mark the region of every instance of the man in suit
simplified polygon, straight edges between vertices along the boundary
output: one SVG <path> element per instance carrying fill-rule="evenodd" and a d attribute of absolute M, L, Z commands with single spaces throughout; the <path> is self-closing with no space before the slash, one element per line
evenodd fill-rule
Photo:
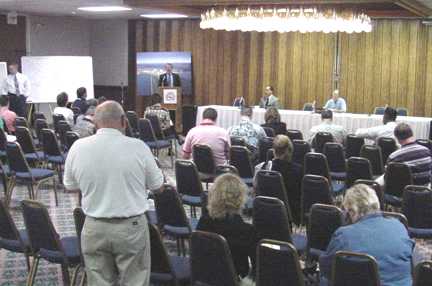
<path fill-rule="evenodd" d="M 265 89 L 265 93 L 264 97 L 262 97 L 259 104 L 260 108 L 266 108 L 266 109 L 270 107 L 280 108 L 280 106 L 279 99 L 273 94 L 274 92 L 274 90 L 272 86 L 267 86 Z"/>
<path fill-rule="evenodd" d="M 165 63 L 165 73 L 160 75 L 158 85 L 161 87 L 179 87 L 181 86 L 180 75 L 172 72 L 173 68 L 173 66 L 171 63 L 167 63 L 166 65 Z"/>

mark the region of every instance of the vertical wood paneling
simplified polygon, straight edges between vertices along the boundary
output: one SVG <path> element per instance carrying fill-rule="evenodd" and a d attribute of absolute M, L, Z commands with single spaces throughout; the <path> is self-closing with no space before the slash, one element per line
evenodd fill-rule
<path fill-rule="evenodd" d="M 285 109 L 301 109 L 304 103 L 316 100 L 319 107 L 331 96 L 335 41 L 336 34 L 312 33 L 308 34 L 292 33 L 279 34 L 275 33 L 249 33 L 200 30 L 198 20 L 146 20 L 136 24 L 137 28 L 135 45 L 137 51 L 192 51 L 193 65 L 194 102 L 199 105 L 214 104 L 230 105 L 234 97 L 244 95 L 249 105 L 257 105 L 266 85 L 273 85 Z M 349 112 L 371 113 L 374 106 L 382 106 L 386 104 L 408 107 L 411 114 L 422 116 L 432 116 L 432 28 L 422 25 L 419 20 L 379 20 L 374 22 L 373 32 L 366 34 L 341 34 L 341 64 L 340 91 L 342 96 L 347 99 Z"/>

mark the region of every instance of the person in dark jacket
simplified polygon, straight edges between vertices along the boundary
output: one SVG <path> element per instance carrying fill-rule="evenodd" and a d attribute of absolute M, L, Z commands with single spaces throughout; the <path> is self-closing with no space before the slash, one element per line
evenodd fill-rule
<path fill-rule="evenodd" d="M 273 142 L 274 155 L 275 155 L 271 165 L 271 170 L 280 172 L 283 178 L 291 211 L 293 217 L 294 223 L 298 225 L 300 223 L 301 203 L 301 183 L 303 174 L 301 166 L 292 162 L 293 145 L 290 139 L 285 135 L 277 135 Z"/>
<path fill-rule="evenodd" d="M 224 237 L 228 242 L 237 274 L 242 278 L 248 275 L 250 269 L 249 258 L 251 258 L 253 268 L 255 264 L 256 248 L 257 242 L 256 233 L 254 227 L 243 220 L 240 214 L 246 200 L 247 187 L 238 176 L 228 173 L 222 175 L 217 178 L 209 191 L 208 204 L 208 211 L 203 214 L 198 222 L 197 229 L 198 230 L 216 233 Z"/>
<path fill-rule="evenodd" d="M 271 107 L 266 110 L 264 118 L 265 120 L 265 124 L 260 125 L 263 127 L 267 127 L 272 128 L 275 132 L 276 135 L 285 135 L 287 132 L 286 124 L 283 122 L 281 122 L 281 118 L 278 109 L 274 107 Z"/>
<path fill-rule="evenodd" d="M 87 92 L 85 87 L 81 87 L 76 90 L 77 98 L 74 102 L 72 106 L 72 107 L 79 108 L 80 110 L 80 114 L 85 114 L 87 110 L 88 106 L 86 100 L 87 96 Z"/>

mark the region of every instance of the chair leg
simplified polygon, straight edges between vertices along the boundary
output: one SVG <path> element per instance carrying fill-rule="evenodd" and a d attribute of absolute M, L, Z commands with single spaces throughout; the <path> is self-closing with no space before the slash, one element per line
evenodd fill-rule
<path fill-rule="evenodd" d="M 62 275 L 63 283 L 66 286 L 72 285 L 71 284 L 70 278 L 69 274 L 68 265 L 63 263 L 64 264 L 61 264 Z"/>
<path fill-rule="evenodd" d="M 28 184 L 27 186 L 29 194 L 29 198 L 32 200 L 36 200 L 37 198 L 34 191 L 33 184 L 31 183 L 32 184 Z"/>
<path fill-rule="evenodd" d="M 180 238 L 176 238 L 177 250 L 178 257 L 179 256 L 181 256 L 181 249 Z"/>
<path fill-rule="evenodd" d="M 29 272 L 31 268 L 30 265 L 30 258 L 28 253 L 24 253 L 26 261 L 27 269 Z"/>
<path fill-rule="evenodd" d="M 83 269 L 84 270 L 83 272 L 79 286 L 84 286 L 86 282 L 87 278 L 86 272 L 84 267 Z"/>
<path fill-rule="evenodd" d="M 77 266 L 76 266 L 73 272 L 71 284 L 73 286 L 77 283 L 76 282 L 79 271 L 82 267 L 82 265 L 80 264 Z"/>
<path fill-rule="evenodd" d="M 7 189 L 7 194 L 5 199 L 5 203 L 8 208 L 10 204 L 11 203 L 13 191 L 15 187 L 16 183 L 16 178 L 14 177 L 12 177 L 9 182 L 9 185 Z"/>
<path fill-rule="evenodd" d="M 53 176 L 53 188 L 55 199 L 55 203 L 57 207 L 58 205 L 58 196 L 57 192 L 56 181 L 55 176 Z"/>
<path fill-rule="evenodd" d="M 40 258 L 39 257 L 35 257 L 31 266 L 27 281 L 27 286 L 33 286 L 34 282 L 37 272 L 37 270 Z"/>

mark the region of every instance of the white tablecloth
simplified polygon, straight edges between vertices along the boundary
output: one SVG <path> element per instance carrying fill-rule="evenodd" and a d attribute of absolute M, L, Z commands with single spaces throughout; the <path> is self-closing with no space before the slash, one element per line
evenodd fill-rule
<path fill-rule="evenodd" d="M 288 129 L 296 129 L 301 130 L 305 138 L 309 138 L 309 132 L 312 126 L 318 125 L 321 120 L 320 115 L 309 111 L 287 110 L 279 110 L 281 117 L 281 121 L 285 122 Z M 334 113 L 333 123 L 344 126 L 348 133 L 354 133 L 359 128 L 366 128 L 381 125 L 382 123 L 382 115 L 353 114 L 351 113 Z M 218 111 L 217 125 L 226 128 L 236 125 L 240 120 L 240 111 L 238 107 L 226 106 L 212 105 L 210 106 L 202 106 L 198 107 L 196 122 L 197 126 L 201 122 L 203 111 L 208 107 L 214 108 Z M 406 122 L 412 127 L 415 137 L 423 139 L 429 138 L 430 126 L 432 118 L 421 117 L 399 116 L 397 119 L 398 122 Z M 253 113 L 253 121 L 259 124 L 264 123 L 264 119 L 265 109 L 258 108 L 254 108 Z"/>

